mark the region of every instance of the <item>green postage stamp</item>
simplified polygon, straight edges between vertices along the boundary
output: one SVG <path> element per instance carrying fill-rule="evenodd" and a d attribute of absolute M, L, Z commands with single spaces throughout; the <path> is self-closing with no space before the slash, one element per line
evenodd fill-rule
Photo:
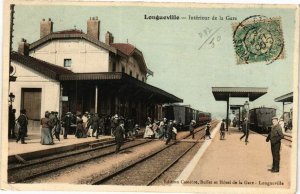
<path fill-rule="evenodd" d="M 280 17 L 274 18 L 268 18 L 264 16 L 260 15 L 255 15 L 247 18 L 241 22 L 233 24 L 233 31 L 234 29 L 233 38 L 234 46 L 236 54 L 237 64 L 245 64 L 264 61 L 268 64 L 272 63 L 275 60 L 284 58 L 284 39 L 282 34 L 281 21 Z"/>

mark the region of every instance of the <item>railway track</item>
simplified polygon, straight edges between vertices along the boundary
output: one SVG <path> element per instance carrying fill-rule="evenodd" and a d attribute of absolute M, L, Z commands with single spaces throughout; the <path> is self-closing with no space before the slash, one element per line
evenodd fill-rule
<path fill-rule="evenodd" d="M 61 153 L 56 155 L 53 155 L 39 159 L 35 159 L 24 164 L 12 165 L 8 165 L 8 182 L 12 183 L 16 183 L 23 182 L 30 179 L 40 176 L 62 169 L 85 162 L 102 157 L 116 153 L 115 152 L 115 143 L 103 146 L 90 149 L 90 148 Z M 124 145 L 121 150 L 125 150 L 131 148 L 150 142 L 152 140 L 147 140 L 143 141 L 130 141 Z"/>
<path fill-rule="evenodd" d="M 175 142 L 135 162 L 107 176 L 97 179 L 93 180 L 92 184 L 97 185 L 101 184 L 108 185 L 147 185 L 147 186 L 151 185 L 163 174 L 185 155 L 195 146 L 200 143 L 201 144 L 203 143 L 200 140 L 204 137 L 205 133 L 204 128 L 206 127 L 201 127 L 195 135 L 196 141 L 191 142 L 183 141 L 179 142 Z M 212 128 L 216 126 L 217 122 L 212 123 Z"/>
<path fill-rule="evenodd" d="M 23 164 L 10 164 L 8 167 L 8 182 L 13 183 L 17 183 L 30 181 L 30 179 L 34 179 L 40 176 L 43 176 L 69 167 L 78 165 L 92 160 L 106 157 L 115 153 L 115 143 L 110 143 L 110 144 L 99 147 L 90 148 L 86 148 L 78 150 L 65 152 L 40 158 L 27 161 Z M 150 139 L 151 140 L 145 140 L 139 141 L 141 140 L 130 141 L 123 145 L 121 151 L 124 151 L 134 147 L 141 146 L 145 144 L 154 141 Z M 195 132 L 196 135 L 202 131 L 204 127 L 199 127 Z M 187 134 L 183 139 L 187 138 L 191 135 Z"/>

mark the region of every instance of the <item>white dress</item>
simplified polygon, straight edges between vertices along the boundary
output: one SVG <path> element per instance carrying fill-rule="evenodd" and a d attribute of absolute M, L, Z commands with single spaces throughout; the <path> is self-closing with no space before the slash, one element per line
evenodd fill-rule
<path fill-rule="evenodd" d="M 151 138 L 154 134 L 154 133 L 150 127 L 148 126 L 146 126 L 145 133 L 144 134 L 144 138 Z"/>

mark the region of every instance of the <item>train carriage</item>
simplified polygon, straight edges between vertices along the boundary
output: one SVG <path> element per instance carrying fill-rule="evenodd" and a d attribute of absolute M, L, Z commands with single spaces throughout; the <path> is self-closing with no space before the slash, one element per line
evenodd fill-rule
<path fill-rule="evenodd" d="M 191 120 L 195 120 L 196 121 L 196 125 L 199 126 L 211 121 L 211 113 L 209 113 L 197 110 L 192 108 L 188 106 L 180 105 L 166 105 L 164 108 L 165 116 L 167 119 L 168 120 L 176 120 L 181 126 L 180 128 L 184 130 L 187 130 Z"/>
<path fill-rule="evenodd" d="M 250 110 L 249 113 L 249 121 L 250 129 L 255 131 L 259 133 L 267 133 L 270 128 L 271 128 L 272 124 L 272 117 L 276 116 L 276 109 L 272 108 L 269 108 L 263 107 L 261 108 L 255 108 Z"/>

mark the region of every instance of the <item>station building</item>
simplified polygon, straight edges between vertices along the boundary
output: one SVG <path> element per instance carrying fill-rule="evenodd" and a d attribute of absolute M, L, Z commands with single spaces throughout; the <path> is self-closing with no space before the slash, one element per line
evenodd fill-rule
<path fill-rule="evenodd" d="M 11 52 L 11 63 L 15 70 L 16 81 L 11 83 L 10 91 L 16 95 L 13 105 L 16 110 L 18 117 L 19 110 L 25 108 L 27 112 L 28 117 L 35 125 L 39 125 L 38 121 L 43 117 L 46 110 L 51 111 L 58 111 L 63 115 L 69 111 L 75 113 L 82 113 L 86 111 L 93 113 L 97 112 L 104 115 L 110 115 L 117 114 L 133 119 L 142 126 L 148 116 L 157 119 L 161 119 L 162 115 L 162 104 L 167 103 L 182 102 L 183 100 L 165 91 L 146 83 L 149 72 L 141 50 L 130 44 L 126 43 L 114 43 L 114 37 L 109 31 L 105 35 L 105 42 L 101 42 L 99 38 L 100 34 L 100 22 L 97 17 L 90 18 L 87 22 L 87 33 L 75 29 L 53 32 L 53 21 L 43 19 L 40 24 L 40 39 L 30 44 L 24 39 L 19 43 L 18 52 Z"/>

